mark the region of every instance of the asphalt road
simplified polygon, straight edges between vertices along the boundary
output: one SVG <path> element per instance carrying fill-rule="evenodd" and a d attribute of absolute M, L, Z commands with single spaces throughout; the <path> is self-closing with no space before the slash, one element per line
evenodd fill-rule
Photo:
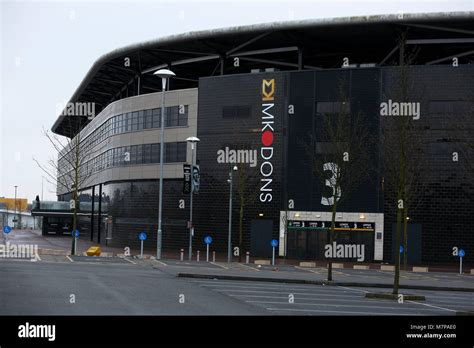
<path fill-rule="evenodd" d="M 272 274 L 277 272 L 261 270 L 252 270 L 250 266 L 238 264 L 233 265 L 204 263 L 167 261 L 148 261 L 132 259 L 71 257 L 42 255 L 40 261 L 0 259 L 0 315 L 287 315 L 454 315 L 458 311 L 474 311 L 474 292 L 464 292 L 406 290 L 401 293 L 426 295 L 426 302 L 408 301 L 401 303 L 392 300 L 368 299 L 364 297 L 366 292 L 387 292 L 387 289 L 379 289 L 258 282 L 177 278 L 175 273 L 183 271 L 222 273 L 231 272 L 237 274 L 247 273 Z M 295 269 L 294 276 L 308 275 L 308 271 Z M 71 295 L 75 295 L 75 303 L 70 303 Z M 180 295 L 184 295 L 184 303 L 180 303 Z M 278 272 L 291 273 L 290 269 Z M 355 275 L 350 275 L 340 277 L 350 278 Z M 372 277 L 375 273 L 366 273 Z"/>
<path fill-rule="evenodd" d="M 0 315 L 245 315 L 266 314 L 265 309 L 245 303 L 233 298 L 202 287 L 192 282 L 174 276 L 156 269 L 145 267 L 121 260 L 102 262 L 80 261 L 68 262 L 35 262 L 20 260 L 1 260 L 0 265 Z M 70 303 L 71 295 L 75 295 L 75 303 Z M 184 303 L 179 303 L 180 295 L 184 295 Z"/>

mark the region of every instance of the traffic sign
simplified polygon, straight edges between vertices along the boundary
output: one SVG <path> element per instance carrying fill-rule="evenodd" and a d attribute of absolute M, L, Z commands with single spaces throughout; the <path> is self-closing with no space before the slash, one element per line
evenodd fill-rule
<path fill-rule="evenodd" d="M 147 234 L 144 232 L 140 232 L 138 236 L 139 240 L 144 241 L 147 239 Z"/>
<path fill-rule="evenodd" d="M 465 251 L 462 249 L 460 249 L 458 253 L 459 257 L 464 257 L 465 255 Z"/>
<path fill-rule="evenodd" d="M 10 226 L 6 225 L 8 226 L 4 226 L 3 231 L 3 232 L 7 234 L 11 232 L 11 230 L 12 230 Z"/>
<path fill-rule="evenodd" d="M 206 236 L 204 239 L 205 244 L 209 244 L 208 245 L 212 243 L 212 237 L 210 236 Z"/>
<path fill-rule="evenodd" d="M 80 236 L 80 234 L 79 229 L 78 231 L 76 228 L 75 233 L 73 232 L 75 236 L 76 238 Z"/>
<path fill-rule="evenodd" d="M 271 246 L 275 248 L 276 247 L 278 246 L 278 241 L 275 239 L 274 238 L 271 242 Z"/>
<path fill-rule="evenodd" d="M 404 251 L 403 245 L 400 245 L 400 253 L 403 253 Z"/>

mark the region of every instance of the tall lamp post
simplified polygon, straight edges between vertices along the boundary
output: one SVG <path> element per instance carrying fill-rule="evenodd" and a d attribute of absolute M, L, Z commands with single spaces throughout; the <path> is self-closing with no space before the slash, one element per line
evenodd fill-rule
<path fill-rule="evenodd" d="M 157 243 L 157 253 L 156 258 L 161 260 L 162 238 L 162 210 L 163 188 L 163 169 L 164 147 L 164 127 L 166 110 L 165 105 L 165 94 L 167 82 L 169 78 L 175 76 L 173 72 L 167 69 L 160 69 L 153 74 L 162 79 L 162 90 L 161 113 L 161 124 L 160 147 L 160 172 L 159 195 L 159 215 L 158 220 Z"/>
<path fill-rule="evenodd" d="M 228 253 L 227 258 L 229 264 L 231 261 L 231 244 L 232 224 L 232 204 L 233 184 L 233 171 L 237 171 L 238 168 L 239 167 L 235 166 L 229 170 L 229 177 L 228 181 L 230 185 L 229 206 L 229 215 L 228 236 Z"/>
<path fill-rule="evenodd" d="M 16 228 L 17 216 L 17 185 L 15 185 L 14 188 L 15 188 L 14 205 L 14 214 L 13 223 L 13 227 Z"/>
<path fill-rule="evenodd" d="M 193 229 L 194 229 L 192 220 L 193 212 L 193 203 L 194 181 L 194 175 L 195 157 L 194 155 L 196 146 L 195 146 L 200 140 L 199 138 L 195 137 L 189 137 L 185 140 L 190 143 L 191 143 L 191 179 L 190 202 L 190 208 L 189 231 L 189 251 L 188 249 L 189 256 L 188 256 L 190 261 L 192 258 L 192 247 Z"/>

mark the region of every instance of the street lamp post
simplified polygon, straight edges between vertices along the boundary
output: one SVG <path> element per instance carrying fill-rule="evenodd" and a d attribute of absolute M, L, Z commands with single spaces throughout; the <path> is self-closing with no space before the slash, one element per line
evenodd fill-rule
<path fill-rule="evenodd" d="M 165 94 L 167 82 L 170 77 L 175 76 L 173 72 L 167 69 L 160 69 L 153 74 L 162 79 L 162 90 L 161 113 L 161 123 L 160 146 L 160 173 L 159 196 L 159 215 L 158 220 L 157 243 L 157 253 L 156 258 L 161 260 L 162 238 L 162 210 L 163 188 L 163 169 L 164 147 L 164 128 L 166 108 L 165 107 Z"/>
<path fill-rule="evenodd" d="M 193 203 L 194 181 L 194 174 L 195 158 L 194 154 L 195 150 L 195 144 L 200 141 L 200 139 L 196 137 L 189 137 L 185 140 L 191 144 L 191 179 L 190 202 L 190 208 L 189 231 L 189 248 L 188 252 L 189 254 L 188 258 L 191 262 L 192 256 L 192 250 L 193 226 L 192 218 L 193 214 Z"/>
<path fill-rule="evenodd" d="M 15 188 L 14 205 L 14 212 L 13 227 L 16 228 L 17 216 L 17 185 L 15 185 L 14 188 Z"/>
<path fill-rule="evenodd" d="M 233 171 L 237 171 L 237 166 L 232 167 L 229 172 L 229 177 L 228 181 L 230 185 L 229 204 L 229 215 L 228 236 L 228 251 L 227 260 L 229 264 L 231 261 L 231 244 L 232 224 L 232 204 L 233 184 Z"/>

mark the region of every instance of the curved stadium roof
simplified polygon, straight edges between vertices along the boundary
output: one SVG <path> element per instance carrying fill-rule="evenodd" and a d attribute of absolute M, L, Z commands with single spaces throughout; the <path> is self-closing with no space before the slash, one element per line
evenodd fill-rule
<path fill-rule="evenodd" d="M 247 73 L 252 69 L 273 68 L 281 70 L 326 69 L 341 67 L 343 57 L 349 57 L 351 64 L 374 63 L 378 66 L 397 65 L 401 34 L 405 35 L 405 46 L 407 51 L 417 51 L 415 64 L 448 64 L 453 56 L 458 56 L 461 64 L 472 64 L 474 60 L 474 12 L 440 13 L 400 15 L 385 15 L 281 22 L 193 32 L 171 36 L 127 46 L 103 55 L 93 65 L 71 98 L 70 102 L 92 102 L 96 104 L 96 114 L 113 101 L 132 95 L 161 91 L 161 82 L 152 74 L 156 69 L 170 67 L 177 75 L 170 84 L 171 89 L 198 87 L 198 78 L 224 74 Z M 85 117 L 59 115 L 51 130 L 58 134 L 71 137 L 90 121 Z M 233 66 L 233 58 L 238 56 L 241 64 L 237 68 Z M 124 66 L 125 57 L 130 58 L 130 66 Z"/>

